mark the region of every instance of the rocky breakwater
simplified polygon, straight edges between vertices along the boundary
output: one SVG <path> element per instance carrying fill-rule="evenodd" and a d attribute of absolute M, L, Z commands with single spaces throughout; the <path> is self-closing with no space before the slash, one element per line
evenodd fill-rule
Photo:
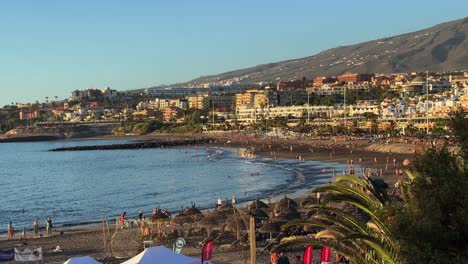
<path fill-rule="evenodd" d="M 101 145 L 85 146 L 81 146 L 67 147 L 51 149 L 48 151 L 79 151 L 102 150 L 130 149 L 162 148 L 163 147 L 188 146 L 210 143 L 212 141 L 209 139 L 181 139 L 179 140 L 157 141 L 150 140 L 139 142 L 120 144 Z"/>

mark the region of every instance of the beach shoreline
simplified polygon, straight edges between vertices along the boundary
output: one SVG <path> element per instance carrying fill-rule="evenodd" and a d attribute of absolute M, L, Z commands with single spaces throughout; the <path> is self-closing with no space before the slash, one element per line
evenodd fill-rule
<path fill-rule="evenodd" d="M 333 142 L 329 140 L 301 140 L 258 138 L 252 138 L 214 135 L 192 134 L 151 134 L 147 136 L 111 136 L 64 140 L 68 141 L 101 140 L 125 140 L 141 142 L 150 141 L 162 142 L 167 141 L 172 141 L 177 142 L 198 140 L 200 144 L 190 145 L 183 144 L 179 145 L 177 144 L 173 147 L 202 147 L 240 149 L 245 150 L 254 149 L 250 157 L 243 157 L 249 159 L 253 157 L 262 157 L 274 160 L 288 160 L 295 161 L 299 163 L 307 161 L 316 161 L 326 163 L 332 163 L 347 164 L 351 159 L 356 169 L 356 173 L 361 176 L 361 169 L 369 169 L 375 171 L 383 171 L 382 179 L 391 186 L 397 181 L 393 170 L 401 167 L 401 163 L 412 156 L 408 154 L 386 153 L 366 150 L 362 141 L 361 146 L 356 148 L 351 152 L 350 147 L 344 144 L 334 146 L 332 150 L 323 146 Z M 62 230 L 67 231 L 83 227 L 99 225 L 99 219 L 88 221 L 84 223 L 70 224 L 65 227 L 61 227 Z M 300 198 L 310 191 L 310 187 L 296 189 L 293 193 L 288 193 L 288 195 Z M 279 198 L 281 194 L 274 196 L 264 195 L 261 199 L 268 198 L 274 200 Z M 388 158 L 391 164 L 387 170 L 384 169 Z M 343 171 L 335 171 L 336 175 L 343 174 Z M 393 159 L 396 159 L 396 164 L 393 166 Z M 207 207 L 202 210 L 209 210 L 211 207 Z M 311 152 L 311 145 L 313 149 Z"/>
<path fill-rule="evenodd" d="M 223 147 L 250 150 L 252 156 L 268 158 L 274 160 L 294 160 L 299 163 L 305 161 L 335 162 L 345 164 L 352 158 L 358 166 L 376 170 L 383 169 L 387 159 L 397 158 L 397 164 L 390 169 L 399 167 L 403 160 L 413 155 L 407 154 L 401 154 L 370 151 L 365 149 L 365 144 L 357 145 L 351 150 L 348 144 L 337 144 L 329 140 L 309 140 L 265 139 L 227 136 L 185 135 L 152 135 L 141 137 L 108 137 L 90 138 L 91 140 L 120 139 L 136 141 L 159 140 L 172 140 L 208 138 L 212 141 L 199 145 L 202 146 L 218 148 Z M 56 234 L 50 237 L 18 239 L 11 241 L 7 241 L 2 238 L 0 242 L 0 248 L 5 249 L 26 242 L 30 247 L 41 246 L 48 252 L 44 254 L 45 261 L 40 263 L 62 263 L 70 257 L 87 254 L 100 259 L 104 259 L 107 253 L 103 250 L 102 223 L 88 225 L 78 225 L 58 229 Z M 292 193 L 288 193 L 288 197 L 301 199 L 305 197 L 311 189 L 305 188 Z M 229 258 L 236 257 L 236 253 L 227 253 L 215 263 L 236 263 L 229 260 Z M 394 181 L 393 172 L 383 174 L 383 179 L 391 185 Z M 186 254 L 196 256 L 198 248 L 191 247 Z M 249 200 L 237 205 L 243 209 L 254 200 Z M 63 248 L 62 252 L 53 253 L 49 251 L 57 246 Z M 270 198 L 273 203 L 284 196 L 280 194 Z M 110 260 L 103 263 L 121 263 Z M 71 139 L 81 141 L 90 139 Z M 215 208 L 208 208 L 209 212 Z M 326 147 L 331 144 L 333 148 Z M 115 224 L 112 220 L 111 227 Z M 62 230 L 64 235 L 59 235 Z M 115 219 L 113 216 L 108 219 Z M 360 163 L 356 162 L 361 159 Z"/>

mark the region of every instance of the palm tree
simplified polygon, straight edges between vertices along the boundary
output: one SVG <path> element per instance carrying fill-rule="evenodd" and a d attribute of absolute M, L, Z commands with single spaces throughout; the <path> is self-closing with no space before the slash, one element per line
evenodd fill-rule
<path fill-rule="evenodd" d="M 346 256 L 354 263 L 403 263 L 397 253 L 397 245 L 394 237 L 390 231 L 385 214 L 385 207 L 391 202 L 385 192 L 371 179 L 367 180 L 348 175 L 338 176 L 335 182 L 316 188 L 315 193 L 327 193 L 326 202 L 308 207 L 317 210 L 316 214 L 308 219 L 289 222 L 282 228 L 299 227 L 305 226 L 317 228 L 317 232 L 314 236 L 290 237 L 283 239 L 275 251 L 286 247 L 312 244 L 329 247 Z M 337 202 L 346 206 L 341 207 L 335 206 Z"/>

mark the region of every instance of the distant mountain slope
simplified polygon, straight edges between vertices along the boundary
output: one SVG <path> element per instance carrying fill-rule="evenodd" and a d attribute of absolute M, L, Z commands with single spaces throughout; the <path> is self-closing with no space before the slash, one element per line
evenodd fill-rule
<path fill-rule="evenodd" d="M 313 56 L 262 65 L 198 78 L 183 84 L 184 85 L 195 85 L 203 83 L 235 80 L 245 83 L 252 82 L 296 79 L 304 77 L 329 76 L 342 74 L 346 72 L 371 73 L 386 73 L 420 71 L 444 71 L 468 69 L 468 17 L 437 25 L 430 28 L 414 32 L 352 45 L 329 49 Z"/>

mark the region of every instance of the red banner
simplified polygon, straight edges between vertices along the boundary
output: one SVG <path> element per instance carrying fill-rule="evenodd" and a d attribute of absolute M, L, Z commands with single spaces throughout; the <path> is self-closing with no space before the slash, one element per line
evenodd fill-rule
<path fill-rule="evenodd" d="M 331 258 L 331 249 L 326 247 L 323 247 L 321 253 L 321 264 L 327 264 L 332 263 Z"/>
<path fill-rule="evenodd" d="M 307 246 L 304 252 L 303 257 L 303 264 L 312 264 L 313 262 L 313 247 L 314 246 L 310 245 L 308 246 Z"/>
<path fill-rule="evenodd" d="M 213 240 L 209 240 L 204 246 L 203 248 L 201 261 L 202 263 L 203 264 L 211 264 L 212 255 L 213 251 Z"/>

